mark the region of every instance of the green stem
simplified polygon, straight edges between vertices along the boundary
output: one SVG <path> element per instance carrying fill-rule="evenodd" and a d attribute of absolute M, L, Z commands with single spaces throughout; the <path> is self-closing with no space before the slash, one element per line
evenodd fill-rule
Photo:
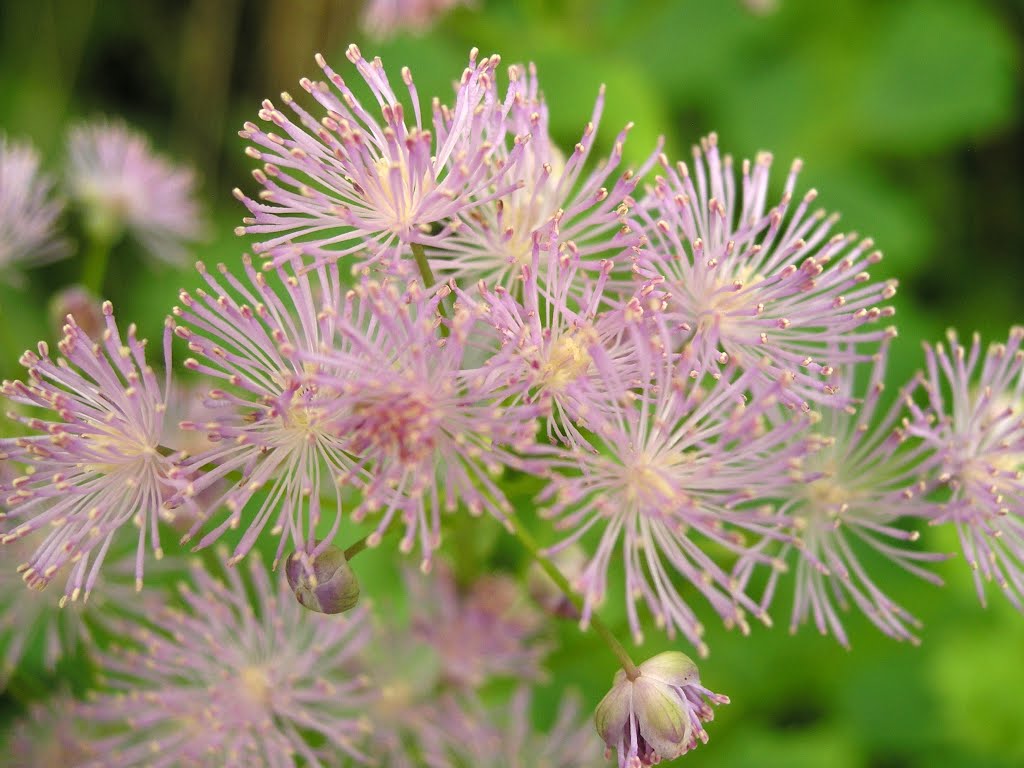
<path fill-rule="evenodd" d="M 540 552 L 540 548 L 531 533 L 511 517 L 506 520 L 506 527 L 516 537 L 531 556 L 579 611 L 583 611 L 583 600 L 571 586 L 568 580 L 552 562 Z M 592 613 L 589 621 L 590 625 L 608 646 L 619 661 L 628 678 L 634 681 L 641 673 L 627 651 L 600 617 Z"/>
<path fill-rule="evenodd" d="M 367 542 L 371 534 L 367 534 L 344 550 L 344 556 L 346 561 L 351 561 L 354 557 L 367 548 Z"/>
<path fill-rule="evenodd" d="M 436 284 L 436 280 L 431 269 L 423 246 L 413 242 L 410 247 L 425 287 L 426 289 Z M 438 311 L 442 318 L 447 319 L 448 315 L 443 300 L 438 302 Z M 447 324 L 441 323 L 441 334 L 446 337 L 450 334 Z"/>
<path fill-rule="evenodd" d="M 0 353 L 3 359 L 0 369 L 6 373 L 8 366 L 20 359 L 21 355 L 25 350 L 12 333 L 14 325 L 14 319 L 7 314 L 7 310 L 0 303 Z"/>
<path fill-rule="evenodd" d="M 112 238 L 100 236 L 92 232 L 89 238 L 88 248 L 83 259 L 83 264 L 81 276 L 81 283 L 92 293 L 102 300 L 103 284 L 107 269 L 112 243 Z"/>

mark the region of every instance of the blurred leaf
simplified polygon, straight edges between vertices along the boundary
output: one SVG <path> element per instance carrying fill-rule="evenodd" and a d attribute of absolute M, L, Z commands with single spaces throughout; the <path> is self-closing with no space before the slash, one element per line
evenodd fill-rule
<path fill-rule="evenodd" d="M 1013 110 L 1017 53 L 1007 28 L 986 4 L 966 2 L 956 3 L 917 0 L 874 6 L 872 28 L 876 31 L 862 46 L 863 59 L 860 82 L 843 97 L 850 100 L 849 118 L 856 121 L 853 132 L 867 145 L 884 146 L 888 151 L 923 152 L 955 141 L 978 137 L 1007 122 Z"/>

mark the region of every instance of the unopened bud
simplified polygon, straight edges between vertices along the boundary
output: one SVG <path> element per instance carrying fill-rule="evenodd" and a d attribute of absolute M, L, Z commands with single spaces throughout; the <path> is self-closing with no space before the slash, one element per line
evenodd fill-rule
<path fill-rule="evenodd" d="M 60 290 L 50 301 L 50 314 L 56 338 L 60 338 L 68 315 L 73 315 L 76 323 L 91 339 L 99 340 L 105 328 L 105 322 L 100 299 L 83 286 L 73 285 Z"/>
<path fill-rule="evenodd" d="M 613 749 L 617 750 L 619 766 L 648 766 L 676 758 L 697 746 L 697 741 L 707 742 L 708 736 L 702 725 L 715 717 L 709 704 L 728 704 L 728 697 L 713 693 L 700 685 L 698 667 L 688 656 L 680 652 L 670 651 L 656 655 L 639 666 L 639 674 L 631 681 L 622 669 L 615 676 L 612 688 L 598 706 L 595 715 L 595 725 L 609 752 Z"/>
<path fill-rule="evenodd" d="M 314 556 L 304 551 L 295 551 L 288 558 L 285 565 L 285 575 L 299 603 L 311 611 L 327 614 L 337 614 L 351 609 L 357 604 L 360 590 L 357 577 L 346 559 L 343 550 L 332 545 Z"/>

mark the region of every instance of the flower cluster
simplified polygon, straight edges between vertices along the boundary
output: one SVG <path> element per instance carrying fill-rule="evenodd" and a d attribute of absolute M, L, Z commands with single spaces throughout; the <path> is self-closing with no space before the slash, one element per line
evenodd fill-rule
<path fill-rule="evenodd" d="M 15 472 L 2 478 L 5 552 L 33 540 L 19 573 L 34 588 L 62 578 L 67 599 L 89 596 L 117 531 L 130 522 L 139 529 L 134 575 L 140 584 L 147 546 L 160 556 L 160 525 L 169 524 L 198 550 L 231 539 L 228 567 L 249 556 L 250 577 L 215 578 L 198 564 L 175 602 L 122 625 L 128 651 L 97 650 L 108 683 L 78 714 L 99 729 L 84 765 L 216 765 L 317 766 L 349 761 L 438 768 L 498 764 L 585 765 L 590 758 L 569 702 L 546 740 L 531 737 L 528 689 L 521 688 L 503 725 L 482 693 L 495 679 L 539 680 L 549 644 L 540 613 L 509 575 L 495 575 L 464 534 L 484 515 L 518 537 L 563 594 L 544 606 L 602 634 L 623 665 L 595 717 L 598 731 L 623 768 L 670 760 L 706 741 L 712 706 L 729 700 L 704 687 L 689 656 L 669 651 L 636 666 L 598 615 L 609 595 L 621 600 L 636 643 L 651 626 L 705 654 L 703 607 L 746 634 L 752 619 L 767 624 L 787 572 L 795 572 L 790 628 L 809 622 L 848 646 L 841 614 L 854 605 L 891 638 L 916 641 L 917 619 L 889 596 L 869 562 L 883 560 L 931 582 L 941 581 L 928 566 L 944 556 L 912 547 L 924 525 L 954 524 L 979 586 L 994 580 L 1019 609 L 1024 603 L 1024 353 L 1020 328 L 1003 345 L 926 347 L 926 371 L 893 398 L 884 391 L 895 283 L 871 276 L 882 257 L 869 238 L 833 231 L 838 218 L 816 208 L 817 192 L 796 190 L 801 161 L 792 163 L 778 201 L 770 202 L 770 154 L 734 165 L 712 133 L 694 149 L 692 165 L 671 162 L 658 144 L 636 168 L 623 167 L 628 124 L 610 141 L 598 136 L 604 89 L 570 153 L 556 147 L 535 67 L 499 69 L 500 59 L 472 50 L 449 103 L 433 98 L 427 112 L 407 68 L 394 88 L 382 63 L 350 45 L 348 81 L 317 55 L 324 81 L 301 80 L 315 107 L 284 94 L 242 129 L 259 193 L 235 193 L 248 212 L 238 233 L 253 236 L 256 258 L 197 270 L 204 287 L 181 292 L 165 328 L 163 386 L 132 326 L 123 338 L 107 302 L 97 332 L 69 316 L 55 361 L 44 344 L 22 356 L 28 380 L 1 385 L 27 435 L 0 440 L 0 459 Z M 75 132 L 70 176 L 98 240 L 129 228 L 161 257 L 176 262 L 198 219 L 189 208 L 190 175 L 170 168 L 121 130 Z M 385 615 L 382 641 L 368 644 L 371 620 L 352 558 L 392 536 L 421 566 L 405 575 L 408 617 Z M 49 239 L 52 219 L 31 167 L 15 197 L 35 210 L 36 242 Z M 188 400 L 171 400 L 172 341 L 187 349 Z M 266 544 L 284 572 L 273 584 L 258 555 Z M 0 229 L 12 207 L 0 196 Z"/>

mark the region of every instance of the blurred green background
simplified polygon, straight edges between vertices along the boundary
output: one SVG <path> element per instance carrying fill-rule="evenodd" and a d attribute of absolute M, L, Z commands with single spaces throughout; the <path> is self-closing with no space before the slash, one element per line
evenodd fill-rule
<path fill-rule="evenodd" d="M 256 191 L 236 130 L 255 115 L 262 98 L 298 88 L 298 77 L 318 74 L 312 54 L 320 50 L 343 71 L 345 44 L 356 40 L 366 55 L 380 55 L 392 73 L 410 65 L 421 95 L 447 97 L 471 47 L 500 53 L 506 63 L 534 61 L 548 102 L 554 138 L 571 148 L 587 121 L 600 83 L 609 89 L 597 147 L 606 151 L 622 124 L 633 121 L 626 159 L 639 162 L 663 134 L 669 155 L 686 160 L 691 144 L 714 129 L 724 149 L 741 158 L 768 149 L 776 156 L 775 187 L 794 156 L 806 161 L 799 188 L 818 187 L 822 206 L 843 212 L 841 227 L 872 235 L 886 256 L 874 276 L 900 279 L 891 380 L 898 386 L 921 364 L 920 341 L 938 339 L 948 326 L 1004 339 L 1010 325 L 1023 321 L 1020 305 L 1024 251 L 1024 127 L 1021 116 L 1024 9 L 1017 0 L 833 0 L 604 0 L 484 0 L 456 9 L 423 35 L 371 41 L 357 27 L 360 5 L 343 0 L 1 0 L 0 5 L 0 128 L 9 138 L 31 138 L 59 175 L 67 127 L 75 119 L 116 114 L 150 134 L 160 149 L 198 169 L 210 236 L 194 252 L 206 262 L 235 262 L 247 245 L 231 233 L 244 212 L 230 194 L 234 186 Z M 847 622 L 854 648 L 848 652 L 808 629 L 790 638 L 785 600 L 776 607 L 776 630 L 756 628 L 749 638 L 720 630 L 708 616 L 712 656 L 701 665 L 705 684 L 733 697 L 710 728 L 711 744 L 684 758 L 689 766 L 870 766 L 1024 766 L 1024 620 L 993 592 L 990 610 L 980 608 L 963 561 L 955 558 L 939 568 L 949 585 L 941 590 L 893 574 L 890 593 L 925 621 L 921 648 L 890 642 L 855 614 Z M 195 284 L 193 274 L 149 265 L 123 241 L 104 291 L 123 319 L 136 319 L 145 335 L 155 336 L 179 288 Z M 1 321 L 21 348 L 57 333 L 40 308 L 54 290 L 75 281 L 79 269 L 73 260 L 29 271 L 23 287 L 0 284 Z M 570 626 L 562 628 L 563 647 L 551 660 L 551 703 L 564 685 L 577 685 L 595 703 L 613 676 L 609 658 Z M 381 578 L 366 591 L 385 592 L 399 581 L 378 551 L 363 566 Z M 925 547 L 956 551 L 955 539 L 928 532 Z M 642 657 L 672 646 L 650 633 Z M 4 377 L 19 373 L 12 355 L 0 361 Z M 609 619 L 626 625 L 612 604 Z"/>

